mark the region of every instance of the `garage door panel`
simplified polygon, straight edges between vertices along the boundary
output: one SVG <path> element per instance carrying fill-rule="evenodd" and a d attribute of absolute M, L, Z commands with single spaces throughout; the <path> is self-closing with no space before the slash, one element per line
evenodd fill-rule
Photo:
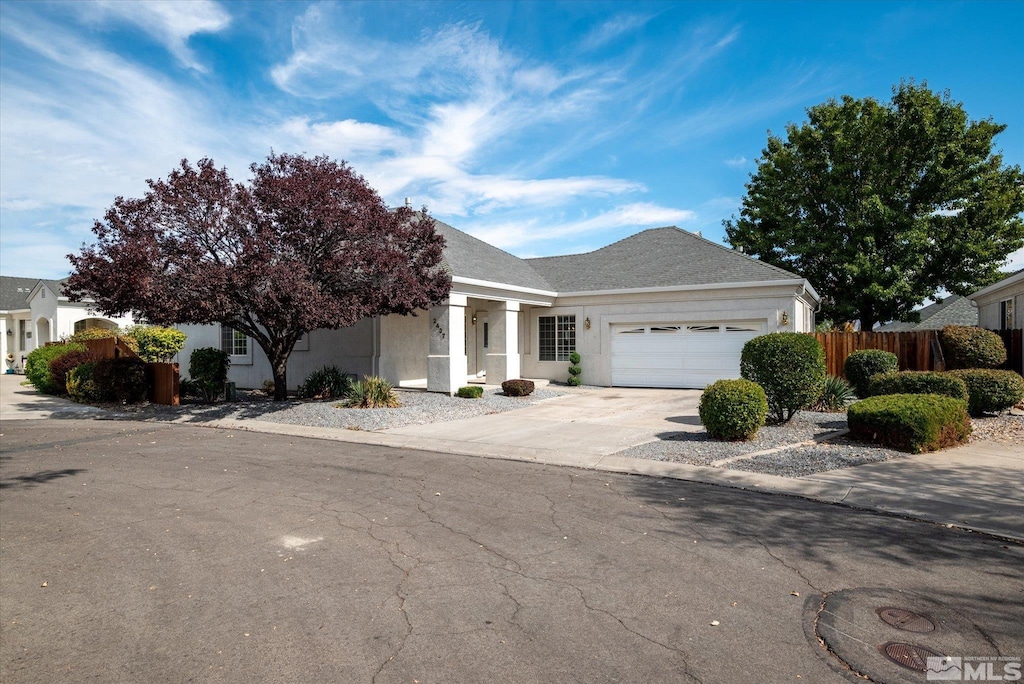
<path fill-rule="evenodd" d="M 693 324 L 663 324 L 615 326 L 612 331 L 612 384 L 618 386 L 695 388 L 700 389 L 719 379 L 740 377 L 739 365 L 742 348 L 746 341 L 761 334 L 763 323 L 753 322 L 722 324 L 705 323 Z M 621 334 L 621 330 L 630 330 L 628 334 Z"/>

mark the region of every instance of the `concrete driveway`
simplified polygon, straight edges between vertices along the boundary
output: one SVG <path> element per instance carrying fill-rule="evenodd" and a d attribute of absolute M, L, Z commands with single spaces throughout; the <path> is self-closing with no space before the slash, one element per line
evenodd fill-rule
<path fill-rule="evenodd" d="M 96 407 L 81 405 L 69 400 L 42 394 L 31 385 L 21 386 L 26 380 L 25 375 L 11 374 L 0 374 L 0 420 L 25 420 L 55 418 L 87 417 L 105 415 L 105 411 Z"/>
<path fill-rule="evenodd" d="M 452 440 L 472 444 L 546 451 L 571 451 L 575 453 L 601 456 L 611 454 L 634 445 L 655 440 L 665 433 L 702 430 L 697 411 L 701 390 L 687 390 L 618 388 L 600 388 L 571 394 L 538 403 L 516 411 L 448 422 L 397 428 L 384 431 L 388 434 L 427 439 Z"/>

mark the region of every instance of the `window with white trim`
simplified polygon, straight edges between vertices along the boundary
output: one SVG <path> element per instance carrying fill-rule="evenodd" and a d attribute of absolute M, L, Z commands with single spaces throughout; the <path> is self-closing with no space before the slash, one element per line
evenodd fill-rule
<path fill-rule="evenodd" d="M 538 320 L 539 338 L 538 345 L 539 361 L 568 361 L 570 353 L 575 351 L 575 328 L 576 324 L 574 315 L 566 316 L 540 316 Z"/>
<path fill-rule="evenodd" d="M 226 326 L 222 326 L 221 331 L 221 347 L 223 351 L 232 356 L 246 356 L 248 353 L 248 338 L 245 334 Z"/>
<path fill-rule="evenodd" d="M 1000 301 L 1000 325 L 1002 330 L 1011 330 L 1014 326 L 1014 301 L 1012 298 Z"/>

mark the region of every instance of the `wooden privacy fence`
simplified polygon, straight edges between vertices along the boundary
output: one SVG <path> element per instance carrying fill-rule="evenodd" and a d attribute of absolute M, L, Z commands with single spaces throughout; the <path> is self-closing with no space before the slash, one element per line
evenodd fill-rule
<path fill-rule="evenodd" d="M 843 368 L 846 359 L 852 352 L 865 349 L 877 349 L 890 352 L 898 357 L 900 370 L 943 370 L 942 357 L 936 354 L 938 350 L 937 331 L 911 331 L 909 332 L 850 332 L 813 333 L 815 337 L 823 346 L 826 356 L 827 371 L 829 375 L 844 377 Z"/>
<path fill-rule="evenodd" d="M 153 403 L 176 406 L 180 404 L 180 375 L 178 363 L 146 362 L 146 373 L 150 388 L 150 399 Z M 110 337 L 84 341 L 88 350 L 101 358 L 138 357 L 138 354 L 118 337 Z"/>
<path fill-rule="evenodd" d="M 938 331 L 906 331 L 902 332 L 850 332 L 813 333 L 825 350 L 828 375 L 844 377 L 843 368 L 846 358 L 854 351 L 865 349 L 877 349 L 894 353 L 898 357 L 900 370 L 945 370 L 945 365 L 938 339 Z M 1024 350 L 1022 346 L 1022 330 L 994 331 L 1000 335 L 1007 350 L 1007 362 L 1003 367 L 1024 375 Z"/>

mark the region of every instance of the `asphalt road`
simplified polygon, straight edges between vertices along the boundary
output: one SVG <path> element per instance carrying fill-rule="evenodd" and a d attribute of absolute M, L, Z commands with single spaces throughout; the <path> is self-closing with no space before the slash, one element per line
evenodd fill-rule
<path fill-rule="evenodd" d="M 1024 548 L 981 535 L 803 500 L 696 484 L 511 462 L 204 428 L 113 421 L 45 420 L 2 423 L 0 444 L 0 678 L 4 683 L 65 681 L 184 682 L 828 682 L 852 678 L 808 630 L 825 594 L 868 588 L 910 592 L 976 621 L 1001 654 L 1024 653 Z"/>

